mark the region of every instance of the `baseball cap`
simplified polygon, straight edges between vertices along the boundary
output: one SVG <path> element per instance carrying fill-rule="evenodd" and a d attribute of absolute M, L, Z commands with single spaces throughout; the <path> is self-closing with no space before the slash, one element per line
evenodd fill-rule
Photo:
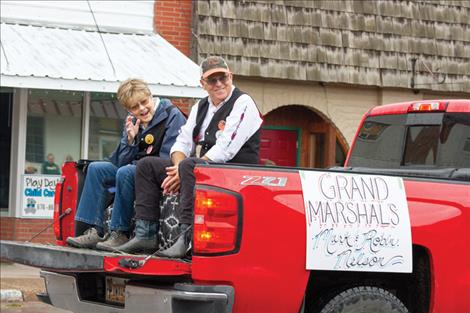
<path fill-rule="evenodd" d="M 210 56 L 205 59 L 202 62 L 200 66 L 201 72 L 201 77 L 204 79 L 215 73 L 220 72 L 229 73 L 230 71 L 228 66 L 226 62 L 222 57 L 216 56 Z"/>

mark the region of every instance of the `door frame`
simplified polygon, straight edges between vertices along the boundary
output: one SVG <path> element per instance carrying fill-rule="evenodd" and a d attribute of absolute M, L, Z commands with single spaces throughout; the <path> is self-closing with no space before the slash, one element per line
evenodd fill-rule
<path fill-rule="evenodd" d="M 6 206 L 0 206 L 0 216 L 9 216 L 10 200 L 12 198 L 11 189 L 11 183 L 12 185 L 11 176 L 12 175 L 11 171 L 13 144 L 12 138 L 13 130 L 13 112 L 15 92 L 13 88 L 5 87 L 2 86 L 1 89 L 2 89 L 1 94 L 8 94 L 8 99 L 5 104 L 3 101 L 0 105 L 5 106 L 8 112 L 7 121 L 7 130 L 9 127 L 9 136 L 5 136 L 9 141 L 9 148 L 8 153 L 3 154 L 7 160 L 8 158 L 8 164 L 7 173 L 5 173 L 8 177 L 7 182 L 8 180 L 8 197 Z"/>
<path fill-rule="evenodd" d="M 301 154 L 300 152 L 301 148 L 301 135 L 302 133 L 301 128 L 286 126 L 268 125 L 264 125 L 266 126 L 262 126 L 262 129 L 271 130 L 281 130 L 296 131 L 297 135 L 296 146 L 296 167 L 299 167 Z"/>

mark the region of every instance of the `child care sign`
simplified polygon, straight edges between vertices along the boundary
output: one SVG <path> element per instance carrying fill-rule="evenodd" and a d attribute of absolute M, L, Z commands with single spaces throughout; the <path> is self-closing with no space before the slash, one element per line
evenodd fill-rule
<path fill-rule="evenodd" d="M 60 181 L 61 175 L 35 175 L 23 174 L 21 212 L 22 217 L 47 218 L 52 218 L 54 210 L 54 202 L 55 186 Z"/>
<path fill-rule="evenodd" d="M 306 269 L 325 270 L 382 272 L 412 272 L 412 247 L 410 221 L 403 179 L 399 177 L 355 174 L 351 173 L 308 171 L 299 171 L 301 179 L 305 211 L 307 232 Z"/>

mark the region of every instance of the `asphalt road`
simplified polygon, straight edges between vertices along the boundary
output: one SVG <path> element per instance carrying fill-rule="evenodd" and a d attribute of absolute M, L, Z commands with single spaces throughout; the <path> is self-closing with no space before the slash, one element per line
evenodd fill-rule
<path fill-rule="evenodd" d="M 29 301 L 24 302 L 1 302 L 0 309 L 1 313 L 72 313 L 69 311 L 59 309 L 41 302 Z"/>
<path fill-rule="evenodd" d="M 52 306 L 38 301 L 36 297 L 37 293 L 45 291 L 44 280 L 39 275 L 39 269 L 23 265 L 5 262 L 0 262 L 0 290 L 9 289 L 20 290 L 23 295 L 24 301 L 20 302 L 10 302 L 4 301 L 0 303 L 0 313 L 70 313 L 70 311 L 55 308 Z"/>

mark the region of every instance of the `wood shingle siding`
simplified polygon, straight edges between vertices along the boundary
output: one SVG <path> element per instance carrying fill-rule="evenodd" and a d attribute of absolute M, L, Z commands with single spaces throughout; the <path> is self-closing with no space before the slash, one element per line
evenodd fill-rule
<path fill-rule="evenodd" d="M 410 88 L 412 72 L 412 58 L 417 58 L 415 83 L 422 89 L 470 92 L 470 1 L 425 0 L 405 1 L 310 1 L 280 1 L 246 0 L 234 1 L 212 0 L 200 0 L 195 3 L 195 15 L 198 39 L 197 57 L 201 59 L 212 54 L 222 54 L 237 75 L 285 79 Z M 439 74 L 437 80 L 426 68 Z M 444 84 L 436 83 L 446 75 Z"/>

